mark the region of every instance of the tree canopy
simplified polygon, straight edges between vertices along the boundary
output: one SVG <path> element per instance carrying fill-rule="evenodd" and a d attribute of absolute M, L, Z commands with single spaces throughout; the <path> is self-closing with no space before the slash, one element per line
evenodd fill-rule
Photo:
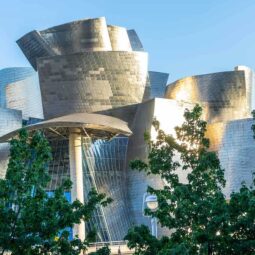
<path fill-rule="evenodd" d="M 231 197 L 227 200 L 221 190 L 225 186 L 224 171 L 221 166 L 217 154 L 209 150 L 210 140 L 205 136 L 207 123 L 201 119 L 202 109 L 198 104 L 191 110 L 185 110 L 184 116 L 185 120 L 181 126 L 175 128 L 176 137 L 165 133 L 160 127 L 160 123 L 155 120 L 153 124 L 157 132 L 157 138 L 154 142 L 146 134 L 149 149 L 148 161 L 134 160 L 131 164 L 131 168 L 151 174 L 157 175 L 166 181 L 163 189 L 155 189 L 148 186 L 148 192 L 157 196 L 159 205 L 156 211 L 145 210 L 146 214 L 157 218 L 161 226 L 169 229 L 169 234 L 158 239 L 151 235 L 149 229 L 145 226 L 136 226 L 130 229 L 125 239 L 128 240 L 128 246 L 135 249 L 135 255 L 198 254 L 255 254 L 255 190 L 243 184 L 239 192 L 231 193 Z M 187 182 L 181 182 L 178 175 L 183 170 L 187 176 Z"/>
<path fill-rule="evenodd" d="M 0 179 L 0 254 L 4 254 L 7 251 L 14 255 L 50 254 L 55 255 L 59 254 L 74 255 L 86 250 L 89 242 L 94 241 L 95 233 L 88 233 L 87 238 L 84 242 L 77 237 L 70 238 L 70 230 L 75 224 L 79 224 L 81 220 L 87 221 L 98 204 L 105 206 L 111 201 L 103 194 L 97 194 L 93 189 L 89 195 L 89 200 L 85 205 L 77 200 L 69 203 L 64 194 L 65 191 L 71 190 L 71 181 L 67 180 L 49 196 L 46 190 L 47 184 L 51 180 L 47 170 L 50 161 L 52 160 L 51 149 L 45 137 L 40 132 L 36 132 L 30 139 L 27 132 L 24 128 L 20 133 L 18 139 L 11 140 L 10 145 L 10 158 L 5 179 Z M 109 254 L 109 249 L 103 248 L 98 254 Z"/>

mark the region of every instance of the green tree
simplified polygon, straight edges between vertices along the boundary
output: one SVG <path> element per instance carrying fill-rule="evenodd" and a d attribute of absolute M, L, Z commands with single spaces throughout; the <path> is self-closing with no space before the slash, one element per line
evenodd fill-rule
<path fill-rule="evenodd" d="M 240 191 L 232 194 L 228 202 L 221 191 L 225 184 L 224 173 L 216 153 L 209 150 L 209 141 L 205 136 L 207 122 L 201 120 L 202 108 L 196 105 L 192 111 L 186 110 L 184 114 L 185 120 L 181 126 L 175 128 L 176 138 L 162 131 L 158 122 L 154 120 L 153 124 L 157 132 L 157 138 L 155 142 L 147 138 L 150 149 L 147 162 L 136 160 L 130 163 L 132 168 L 141 171 L 145 171 L 149 174 L 158 175 L 168 183 L 161 189 L 148 188 L 148 192 L 157 196 L 159 204 L 158 209 L 154 212 L 146 209 L 145 213 L 157 218 L 161 226 L 168 228 L 171 234 L 160 239 L 151 236 L 149 229 L 144 226 L 138 226 L 130 229 L 125 239 L 128 240 L 128 246 L 135 249 L 135 255 L 195 254 L 255 254 L 255 191 L 244 184 Z M 187 183 L 180 182 L 178 173 L 185 171 L 187 175 Z"/>
<path fill-rule="evenodd" d="M 10 143 L 10 158 L 6 175 L 6 179 L 0 180 L 0 255 L 8 251 L 15 255 L 50 254 L 63 254 L 67 255 L 80 254 L 81 251 L 85 251 L 88 243 L 94 240 L 95 233 L 89 233 L 86 240 L 82 241 L 77 237 L 70 241 L 68 228 L 72 228 L 75 224 L 79 224 L 81 220 L 87 221 L 98 204 L 105 206 L 111 201 L 102 194 L 97 194 L 93 189 L 89 195 L 89 200 L 85 205 L 76 200 L 70 204 L 64 196 L 64 192 L 71 189 L 71 180 L 66 180 L 64 184 L 57 189 L 52 196 L 49 196 L 45 190 L 50 179 L 47 169 L 48 163 L 52 160 L 51 149 L 46 139 L 42 134 L 37 131 L 30 140 L 26 130 L 22 130 L 19 135 L 19 139 L 13 139 Z M 109 250 L 105 249 L 95 254 L 109 254 Z"/>

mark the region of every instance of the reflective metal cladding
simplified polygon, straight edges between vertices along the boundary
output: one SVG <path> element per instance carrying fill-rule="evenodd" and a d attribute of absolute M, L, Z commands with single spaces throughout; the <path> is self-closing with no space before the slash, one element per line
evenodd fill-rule
<path fill-rule="evenodd" d="M 235 119 L 245 118 L 249 117 L 252 109 L 251 102 L 251 98 L 252 93 L 246 93 L 252 90 L 253 81 L 246 79 L 247 71 L 243 70 L 235 70 L 226 72 L 214 73 L 187 77 L 176 81 L 168 85 L 165 96 L 166 98 L 189 102 L 202 104 L 204 107 L 207 114 L 206 120 L 209 122 L 223 121 Z"/>
<path fill-rule="evenodd" d="M 22 124 L 22 113 L 21 111 L 3 108 L 0 108 L 0 136 L 2 136 L 9 132 L 10 132 L 19 128 L 21 128 Z M 1 143 L 0 146 L 0 178 L 4 178 L 7 169 L 9 154 L 9 144 L 7 143 Z"/>
<path fill-rule="evenodd" d="M 255 154 L 255 141 L 253 137 L 253 132 L 251 128 L 252 124 L 254 124 L 254 119 L 249 118 L 245 119 L 234 120 L 225 122 L 220 122 L 209 124 L 207 128 L 207 134 L 210 139 L 211 145 L 211 149 L 217 151 L 220 159 L 221 164 L 225 172 L 226 185 L 223 190 L 226 197 L 230 197 L 231 193 L 239 190 L 242 182 L 245 182 L 248 186 L 252 185 L 253 173 L 255 168 L 255 164 L 253 159 Z"/>
<path fill-rule="evenodd" d="M 109 109 L 131 104 L 140 103 L 143 99 L 146 81 L 147 71 L 147 54 L 138 52 L 121 52 L 117 51 L 101 52 L 87 52 L 61 56 L 42 58 L 38 60 L 39 73 L 41 90 L 43 102 L 43 106 L 45 118 L 50 118 L 76 112 L 92 112 Z"/>
<path fill-rule="evenodd" d="M 35 74 L 34 70 L 30 67 L 12 67 L 10 68 L 5 68 L 0 70 L 0 107 L 6 107 L 6 86 L 11 83 L 15 82 L 20 81 L 34 75 Z"/>
<path fill-rule="evenodd" d="M 11 109 L 22 110 L 22 116 L 23 120 L 28 120 L 29 118 L 44 119 L 43 113 L 41 95 L 39 84 L 38 76 L 34 71 L 33 75 L 32 75 L 22 80 L 10 83 L 6 87 L 6 107 Z"/>
<path fill-rule="evenodd" d="M 184 78 L 172 83 L 167 86 L 165 97 L 181 102 L 198 103 L 204 107 L 204 119 L 208 122 L 207 131 L 207 136 L 210 140 L 210 149 L 217 152 L 222 166 L 225 170 L 226 186 L 223 190 L 227 198 L 232 192 L 237 191 L 244 180 L 248 186 L 252 184 L 252 173 L 255 167 L 255 162 L 249 159 L 253 157 L 255 150 L 255 143 L 251 127 L 254 122 L 251 118 L 251 112 L 255 107 L 254 73 L 249 67 L 243 66 L 238 66 L 232 71 L 193 76 Z"/>
<path fill-rule="evenodd" d="M 79 112 L 93 112 L 142 102 L 144 97 L 147 75 L 148 57 L 146 52 L 140 52 L 132 51 L 130 40 L 126 29 L 122 27 L 107 25 L 104 17 L 96 19 L 90 19 L 73 22 L 41 31 L 32 31 L 17 41 L 19 45 L 30 62 L 38 71 L 42 96 L 44 115 L 46 119 L 70 113 Z"/>

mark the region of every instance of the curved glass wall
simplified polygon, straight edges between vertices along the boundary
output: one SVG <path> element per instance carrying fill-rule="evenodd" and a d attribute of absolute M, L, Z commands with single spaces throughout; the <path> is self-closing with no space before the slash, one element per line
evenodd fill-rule
<path fill-rule="evenodd" d="M 104 193 L 113 199 L 113 202 L 105 208 L 99 207 L 93 216 L 91 221 L 87 225 L 87 230 L 91 230 L 95 227 L 98 233 L 98 241 L 115 241 L 122 240 L 126 233 L 130 224 L 129 213 L 128 211 L 126 189 L 126 174 L 124 168 L 125 168 L 126 154 L 128 142 L 128 137 L 116 137 L 109 141 L 103 140 L 94 140 L 90 138 L 84 138 L 82 147 L 83 151 L 84 183 L 84 194 L 86 200 L 88 193 L 93 186 L 99 193 Z"/>

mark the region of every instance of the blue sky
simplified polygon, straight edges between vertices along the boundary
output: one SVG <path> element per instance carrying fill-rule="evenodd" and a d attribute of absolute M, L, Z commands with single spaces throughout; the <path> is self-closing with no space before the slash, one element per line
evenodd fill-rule
<path fill-rule="evenodd" d="M 15 66 L 30 66 L 15 42 L 19 38 L 24 34 L 35 29 L 39 30 L 63 23 L 79 19 L 105 16 L 108 24 L 123 26 L 127 28 L 135 28 L 146 50 L 149 54 L 149 64 L 150 70 L 168 72 L 170 75 L 169 82 L 190 75 L 231 70 L 237 65 L 246 65 L 255 69 L 255 0 L 2 0 L 0 4 L 0 68 Z"/>

